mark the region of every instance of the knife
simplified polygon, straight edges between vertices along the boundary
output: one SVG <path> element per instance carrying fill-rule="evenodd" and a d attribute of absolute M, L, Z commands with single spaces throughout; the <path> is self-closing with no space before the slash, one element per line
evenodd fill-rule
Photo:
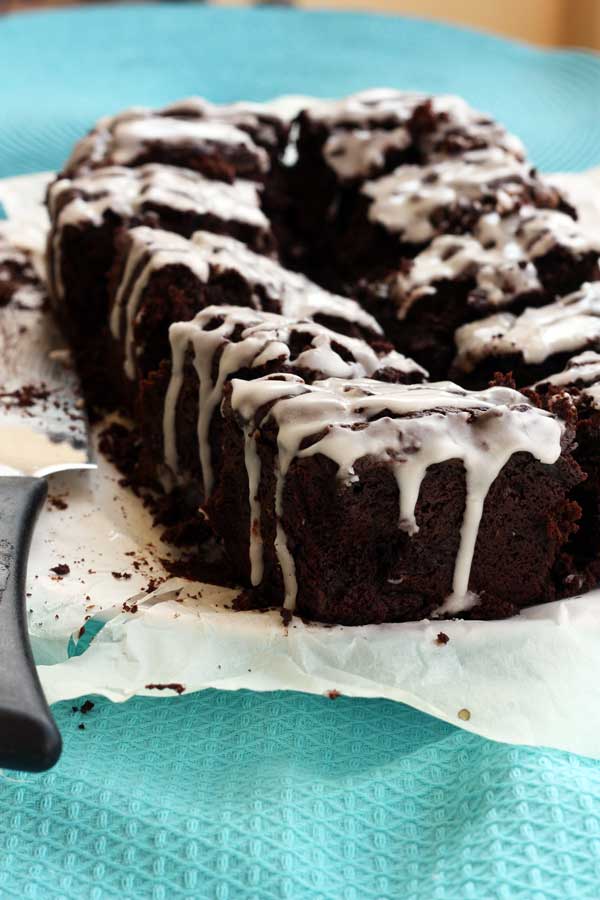
<path fill-rule="evenodd" d="M 25 588 L 28 553 L 36 519 L 47 495 L 46 476 L 56 472 L 95 468 L 91 458 L 89 432 L 77 377 L 70 366 L 64 339 L 53 319 L 41 284 L 28 284 L 18 289 L 8 304 L 0 309 L 0 768 L 39 772 L 52 767 L 59 758 L 62 747 L 61 737 L 43 693 L 34 663 L 28 635 Z"/>

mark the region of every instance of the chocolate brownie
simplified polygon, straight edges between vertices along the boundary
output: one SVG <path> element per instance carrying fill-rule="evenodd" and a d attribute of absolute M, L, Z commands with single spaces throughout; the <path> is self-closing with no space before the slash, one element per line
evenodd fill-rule
<path fill-rule="evenodd" d="M 279 313 L 294 320 L 308 318 L 342 333 L 375 341 L 382 338 L 381 330 L 373 318 L 354 301 L 329 293 L 300 274 L 286 270 L 275 261 L 255 253 L 233 238 L 198 231 L 190 241 L 168 232 L 141 226 L 122 234 L 121 251 L 112 276 L 110 324 L 112 339 L 119 347 L 120 368 L 131 382 L 155 369 L 169 354 L 168 329 L 173 322 L 189 320 L 207 305 L 233 305 Z"/>
<path fill-rule="evenodd" d="M 309 245 L 302 263 L 319 268 L 325 266 L 326 278 L 335 278 L 337 271 L 330 272 L 326 266 L 331 247 L 336 245 L 340 225 L 344 224 L 346 206 L 353 207 L 358 188 L 367 180 L 377 178 L 407 164 L 427 165 L 470 151 L 494 147 L 519 160 L 524 159 L 524 150 L 519 140 L 490 118 L 473 109 L 461 98 L 450 96 L 428 97 L 422 94 L 388 89 L 377 89 L 360 92 L 340 100 L 316 101 L 300 113 L 294 127 L 297 137 L 297 158 L 290 172 L 291 191 L 295 199 L 296 229 Z"/>
<path fill-rule="evenodd" d="M 211 180 L 192 170 L 157 164 L 149 164 L 136 168 L 117 166 L 98 169 L 75 178 L 61 177 L 51 185 L 48 192 L 48 206 L 51 223 L 47 253 L 50 290 L 67 331 L 76 333 L 95 332 L 106 314 L 108 273 L 114 262 L 114 239 L 117 229 L 143 223 L 188 236 L 200 229 L 227 234 L 242 240 L 259 252 L 272 253 L 274 244 L 269 222 L 261 208 L 261 191 L 256 183 L 239 179 L 230 184 Z"/>
<path fill-rule="evenodd" d="M 505 217 L 527 205 L 558 210 L 572 216 L 575 212 L 556 189 L 542 180 L 531 166 L 498 147 L 488 147 L 425 165 L 402 165 L 388 175 L 364 183 L 352 201 L 346 201 L 346 209 L 340 206 L 337 216 L 336 261 L 338 274 L 351 281 L 356 277 L 398 266 L 402 258 L 413 257 L 438 235 L 469 233 L 484 214 L 494 212 Z"/>
<path fill-rule="evenodd" d="M 584 231 L 571 217 L 557 210 L 539 209 L 526 206 L 504 219 L 496 211 L 482 216 L 468 235 L 440 235 L 412 260 L 404 260 L 399 268 L 380 280 L 363 283 L 356 294 L 379 321 L 386 335 L 398 349 L 426 365 L 434 378 L 447 375 L 454 353 L 454 332 L 463 324 L 498 310 L 510 309 L 518 312 L 528 306 L 539 306 L 552 302 L 560 295 L 576 289 L 585 281 L 597 278 L 600 240 Z"/>
<path fill-rule="evenodd" d="M 251 380 L 277 372 L 300 374 L 307 383 L 330 376 L 353 377 L 371 377 L 383 381 L 402 383 L 421 382 L 428 376 L 424 369 L 395 351 L 383 340 L 372 347 L 362 340 L 342 335 L 314 322 L 243 307 L 208 306 L 189 321 L 175 323 L 169 328 L 170 355 L 141 383 L 138 414 L 148 461 L 146 472 L 153 467 L 164 484 L 169 487 L 194 481 L 202 484 L 202 492 L 206 497 L 211 491 L 220 453 L 220 407 L 226 382 L 234 378 Z"/>
<path fill-rule="evenodd" d="M 159 110 L 133 108 L 100 120 L 91 132 L 77 143 L 63 170 L 63 174 L 74 175 L 105 166 L 138 166 L 147 163 L 164 163 L 197 170 L 206 176 L 233 182 L 237 177 L 261 181 L 269 171 L 272 161 L 278 159 L 287 139 L 288 123 L 284 117 L 258 104 L 234 104 L 230 106 L 216 106 L 200 98 L 190 98 Z"/>
<path fill-rule="evenodd" d="M 554 598 L 564 590 L 559 556 L 575 527 L 580 508 L 569 499 L 570 491 L 585 477 L 572 456 L 573 425 L 537 407 L 516 391 L 501 386 L 474 394 L 448 382 L 428 385 L 388 385 L 369 379 L 329 379 L 309 385 L 296 376 L 275 375 L 253 381 L 233 380 L 225 389 L 221 472 L 206 507 L 212 523 L 223 539 L 235 569 L 269 603 L 320 621 L 354 624 L 448 616 L 487 618 L 509 615 L 530 604 Z"/>
<path fill-rule="evenodd" d="M 458 329 L 455 336 L 457 351 L 451 375 L 466 386 L 475 388 L 486 386 L 497 371 L 510 372 L 517 385 L 523 387 L 559 371 L 574 353 L 589 348 L 600 349 L 600 282 L 584 284 L 581 289 L 551 304 L 537 308 L 527 308 L 519 316 L 506 310 L 468 324 Z"/>
<path fill-rule="evenodd" d="M 546 377 L 532 387 L 531 394 L 541 400 L 543 407 L 548 408 L 558 402 L 567 394 L 576 409 L 577 416 L 576 446 L 573 455 L 588 478 L 574 489 L 573 497 L 582 509 L 581 525 L 566 549 L 565 580 L 572 588 L 571 593 L 577 593 L 596 586 L 600 575 L 600 353 L 592 350 L 587 350 L 568 360 L 563 370 Z"/>

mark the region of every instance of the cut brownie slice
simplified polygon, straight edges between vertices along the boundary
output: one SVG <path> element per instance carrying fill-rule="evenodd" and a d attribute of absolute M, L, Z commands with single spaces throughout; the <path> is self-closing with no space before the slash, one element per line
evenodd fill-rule
<path fill-rule="evenodd" d="M 279 313 L 295 320 L 306 318 L 323 324 L 335 331 L 373 341 L 381 339 L 381 330 L 373 318 L 354 301 L 327 292 L 301 275 L 284 269 L 275 261 L 252 252 L 248 247 L 231 238 L 199 231 L 189 241 L 171 233 L 141 226 L 122 234 L 122 251 L 113 275 L 110 327 L 123 361 L 120 367 L 130 381 L 153 370 L 169 355 L 168 328 L 173 322 L 188 321 L 206 306 L 214 304 L 242 306 Z"/>
<path fill-rule="evenodd" d="M 219 453 L 220 416 L 219 411 L 225 383 L 233 378 L 254 379 L 277 371 L 301 375 L 307 383 L 327 377 L 371 377 L 382 381 L 410 383 L 423 381 L 428 374 L 415 363 L 395 351 L 383 341 L 372 347 L 360 339 L 342 335 L 314 322 L 295 319 L 244 307 L 208 306 L 190 321 L 174 323 L 169 329 L 170 357 L 141 384 L 139 411 L 145 450 L 166 487 L 192 480 L 203 483 L 204 495 L 211 492 Z"/>
<path fill-rule="evenodd" d="M 431 615 L 487 618 L 513 614 L 528 604 L 554 599 L 559 589 L 554 570 L 580 511 L 568 492 L 585 477 L 572 458 L 573 428 L 511 389 L 500 387 L 472 394 L 449 382 L 429 385 L 385 385 L 369 379 L 350 381 L 331 379 L 308 385 L 298 377 L 279 375 L 248 382 L 234 379 L 227 388 L 223 409 L 223 460 L 217 485 L 206 507 L 213 526 L 223 538 L 234 568 L 246 582 L 261 590 L 265 601 L 316 620 L 352 624 L 417 619 Z"/>
<path fill-rule="evenodd" d="M 497 212 L 486 214 L 478 221 L 471 235 L 443 235 L 435 238 L 428 247 L 411 260 L 405 260 L 400 269 L 384 279 L 359 287 L 357 293 L 363 303 L 380 321 L 388 338 L 401 350 L 426 365 L 434 377 L 446 376 L 453 356 L 453 338 L 455 330 L 466 322 L 509 307 L 517 312 L 528 306 L 539 306 L 578 288 L 583 282 L 597 278 L 600 241 L 586 233 L 567 215 L 558 211 L 524 207 L 517 213 L 502 219 Z"/>
<path fill-rule="evenodd" d="M 341 232 L 337 245 L 338 267 L 349 280 L 397 264 L 402 256 L 413 256 L 435 237 L 442 234 L 462 234 L 471 230 L 481 217 L 490 212 L 496 212 L 503 217 L 517 211 L 527 204 L 561 211 L 574 216 L 574 211 L 556 189 L 539 178 L 531 166 L 498 147 L 489 147 L 421 166 L 405 165 L 399 167 L 390 174 L 364 183 L 355 199 L 347 202 L 351 209 L 338 208 L 337 226 Z"/>
<path fill-rule="evenodd" d="M 237 104 L 222 107 L 216 106 L 200 98 L 190 98 L 159 110 L 134 108 L 100 120 L 89 134 L 77 143 L 64 169 L 64 174 L 75 175 L 95 168 L 116 165 L 137 166 L 152 162 L 169 164 L 194 169 L 209 177 L 232 181 L 239 177 L 260 180 L 269 172 L 272 160 L 278 159 L 287 137 L 288 124 L 284 117 L 258 104 Z"/>
<path fill-rule="evenodd" d="M 48 206 L 51 223 L 47 255 L 50 291 L 67 333 L 77 338 L 86 333 L 95 334 L 107 314 L 107 275 L 114 261 L 114 238 L 116 229 L 143 223 L 188 236 L 200 229 L 228 234 L 247 243 L 258 252 L 272 253 L 274 243 L 268 220 L 261 208 L 261 190 L 256 183 L 239 179 L 230 184 L 209 179 L 192 170 L 157 164 L 149 164 L 136 168 L 117 166 L 99 169 L 75 178 L 61 177 L 51 185 L 48 192 Z"/>
<path fill-rule="evenodd" d="M 600 281 L 583 285 L 581 289 L 547 306 L 526 309 L 519 316 L 509 312 L 501 312 L 463 326 L 456 331 L 456 354 L 451 375 L 469 387 L 482 387 L 488 384 L 496 372 L 510 372 L 517 385 L 523 387 L 557 372 L 575 352 L 591 348 L 600 349 Z"/>
<path fill-rule="evenodd" d="M 415 163 L 421 165 L 487 147 L 496 147 L 519 160 L 525 158 L 522 144 L 501 126 L 472 108 L 458 97 L 442 96 L 429 98 L 422 94 L 385 89 L 363 91 L 339 100 L 316 101 L 301 112 L 296 123 L 297 137 L 297 159 L 291 170 L 292 193 L 296 199 L 295 207 L 297 226 L 311 243 L 328 243 L 329 231 L 339 214 L 339 209 L 363 182 L 390 172 L 400 165 Z"/>
<path fill-rule="evenodd" d="M 595 587 L 600 577 L 600 353 L 588 350 L 569 359 L 563 370 L 542 379 L 532 390 L 546 409 L 560 401 L 565 393 L 569 396 L 577 411 L 576 446 L 574 452 L 574 457 L 587 476 L 586 480 L 575 489 L 574 497 L 582 509 L 581 526 L 566 549 L 565 582 L 570 587 L 573 594 Z M 590 322 L 590 333 L 594 326 Z"/>

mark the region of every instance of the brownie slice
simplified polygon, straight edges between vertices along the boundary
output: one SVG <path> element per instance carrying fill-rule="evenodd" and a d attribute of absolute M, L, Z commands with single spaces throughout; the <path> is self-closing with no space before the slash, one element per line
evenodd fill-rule
<path fill-rule="evenodd" d="M 587 476 L 586 480 L 576 487 L 573 496 L 582 509 L 582 517 L 579 529 L 568 544 L 565 553 L 565 583 L 569 585 L 573 594 L 596 587 L 600 577 L 600 353 L 593 350 L 586 350 L 568 360 L 563 370 L 545 377 L 531 388 L 531 394 L 539 399 L 544 408 L 550 408 L 568 397 L 577 412 L 576 445 L 573 456 Z"/>
<path fill-rule="evenodd" d="M 495 211 L 503 218 L 527 205 L 559 210 L 574 217 L 574 211 L 555 188 L 542 180 L 531 166 L 498 147 L 487 147 L 425 165 L 402 165 L 388 175 L 365 182 L 354 199 L 338 209 L 336 227 L 340 234 L 336 239 L 337 270 L 347 280 L 353 281 L 358 275 L 368 276 L 391 266 L 397 267 L 402 257 L 413 257 L 438 235 L 469 233 L 482 216 Z"/>
<path fill-rule="evenodd" d="M 122 234 L 120 255 L 112 275 L 110 328 L 118 359 L 115 369 L 131 383 L 158 367 L 169 354 L 168 328 L 173 322 L 190 321 L 205 306 L 227 304 L 278 313 L 295 320 L 310 319 L 343 334 L 360 337 L 372 342 L 381 339 L 381 330 L 373 318 L 354 301 L 327 292 L 300 274 L 286 270 L 273 260 L 255 253 L 235 239 L 205 232 L 197 232 L 190 241 L 169 232 L 141 226 Z"/>
<path fill-rule="evenodd" d="M 190 98 L 159 110 L 133 108 L 100 120 L 91 132 L 77 143 L 62 172 L 67 175 L 81 174 L 95 168 L 115 165 L 138 166 L 147 163 L 164 163 L 197 170 L 208 177 L 231 181 L 239 177 L 260 181 L 269 172 L 272 160 L 278 159 L 287 138 L 288 124 L 284 117 L 258 104 L 237 104 L 219 107 L 199 98 Z"/>
<path fill-rule="evenodd" d="M 467 387 L 476 388 L 486 386 L 497 372 L 510 372 L 517 385 L 523 387 L 558 372 L 575 352 L 590 349 L 600 349 L 600 282 L 583 284 L 581 289 L 546 306 L 526 309 L 519 315 L 508 312 L 501 312 L 463 326 L 456 331 L 457 354 L 453 364 L 451 375 Z"/>
<path fill-rule="evenodd" d="M 234 379 L 225 389 L 222 463 L 217 485 L 206 506 L 212 525 L 222 537 L 235 571 L 254 589 L 253 602 L 284 606 L 284 610 L 321 621 L 352 624 L 419 619 L 430 616 L 503 617 L 528 605 L 555 599 L 564 586 L 556 567 L 581 511 L 569 493 L 585 477 L 572 457 L 573 426 L 508 388 L 498 387 L 474 394 L 448 382 L 429 385 L 389 385 L 370 380 L 329 379 L 309 385 L 295 376 L 276 375 L 249 382 Z"/>
<path fill-rule="evenodd" d="M 136 168 L 114 166 L 95 170 L 75 178 L 59 177 L 48 189 L 48 207 L 51 223 L 48 243 L 47 262 L 50 291 L 67 333 L 77 337 L 86 333 L 95 333 L 107 314 L 107 277 L 115 257 L 114 240 L 117 228 L 146 224 L 188 236 L 201 229 L 230 235 L 249 244 L 256 252 L 273 253 L 274 242 L 269 223 L 261 207 L 261 187 L 255 183 L 239 179 L 230 184 L 208 179 L 193 170 L 157 164 L 149 164 Z"/>
<path fill-rule="evenodd" d="M 339 100 L 315 101 L 300 113 L 295 124 L 297 156 L 290 172 L 296 230 L 311 247 L 303 264 L 325 267 L 325 278 L 334 277 L 327 267 L 327 256 L 330 246 L 334 245 L 339 222 L 347 219 L 346 206 L 353 207 L 358 189 L 365 181 L 375 179 L 405 164 L 427 165 L 472 150 L 495 147 L 518 160 L 525 158 L 521 143 L 491 119 L 474 110 L 460 98 L 449 96 L 428 97 L 422 94 L 388 89 L 362 91 Z"/>
<path fill-rule="evenodd" d="M 189 321 L 175 323 L 169 328 L 170 356 L 141 383 L 137 417 L 141 424 L 144 449 L 148 457 L 147 471 L 152 467 L 166 487 L 191 481 L 202 484 L 205 496 L 211 491 L 220 455 L 221 404 L 225 383 L 234 378 L 251 380 L 277 372 L 301 375 L 307 383 L 327 377 L 372 377 L 378 380 L 400 383 L 422 382 L 428 375 L 420 366 L 395 351 L 384 340 L 371 346 L 362 340 L 342 335 L 314 322 L 290 318 L 245 307 L 208 306 Z"/>
<path fill-rule="evenodd" d="M 454 354 L 454 332 L 463 324 L 501 310 L 510 309 L 516 313 L 528 306 L 539 306 L 552 302 L 559 296 L 575 290 L 584 282 L 597 279 L 600 241 L 584 232 L 569 216 L 557 210 L 537 209 L 526 206 L 517 213 L 503 218 L 496 212 L 481 216 L 470 235 L 444 235 L 434 238 L 430 245 L 412 260 L 404 260 L 400 267 L 383 279 L 362 283 L 357 290 L 357 295 L 363 304 L 379 321 L 386 335 L 400 351 L 408 354 L 427 367 L 434 377 L 446 376 Z"/>

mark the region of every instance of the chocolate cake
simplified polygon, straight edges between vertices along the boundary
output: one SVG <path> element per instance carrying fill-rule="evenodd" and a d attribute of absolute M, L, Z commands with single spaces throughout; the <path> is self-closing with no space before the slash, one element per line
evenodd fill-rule
<path fill-rule="evenodd" d="M 289 127 L 286 119 L 265 105 L 242 103 L 225 106 L 216 106 L 200 98 L 190 98 L 158 110 L 133 108 L 114 116 L 101 119 L 90 133 L 78 142 L 63 169 L 63 174 L 72 175 L 107 166 L 137 166 L 152 162 L 170 164 L 196 170 L 209 177 L 233 182 L 236 178 L 263 179 L 270 169 L 272 161 L 277 160 L 286 142 Z"/>
<path fill-rule="evenodd" d="M 238 571 L 272 603 L 309 618 L 351 624 L 449 615 L 487 618 L 515 613 L 523 606 L 557 597 L 563 587 L 557 579 L 561 547 L 573 530 L 578 514 L 568 494 L 585 477 L 572 457 L 573 430 L 554 415 L 538 409 L 517 392 L 503 387 L 472 394 L 449 382 L 426 385 L 385 385 L 369 379 L 329 379 L 308 385 L 299 377 L 276 375 L 253 381 L 232 380 L 224 408 L 223 461 L 217 485 L 208 502 L 208 513 Z"/>
<path fill-rule="evenodd" d="M 243 241 L 258 252 L 273 253 L 274 241 L 268 220 L 261 208 L 261 187 L 253 182 L 239 179 L 231 183 L 214 181 L 190 169 L 148 163 L 135 169 L 119 166 L 96 169 L 87 174 L 72 178 L 62 177 L 51 184 L 48 193 L 48 205 L 51 223 L 48 245 L 48 275 L 52 294 L 68 332 L 96 332 L 98 321 L 107 315 L 107 277 L 114 260 L 116 235 L 119 229 L 144 224 L 165 229 L 188 237 L 200 229 L 230 235 Z"/>
<path fill-rule="evenodd" d="M 245 589 L 238 605 L 276 606 L 320 621 L 353 624 L 445 616 L 490 617 L 511 615 L 527 605 L 567 596 L 596 582 L 600 555 L 600 476 L 596 455 L 599 423 L 591 358 L 556 375 L 573 353 L 597 351 L 600 240 L 584 231 L 569 200 L 535 171 L 517 138 L 460 99 L 381 89 L 333 101 L 307 101 L 295 117 L 274 104 L 213 105 L 196 97 L 157 111 L 137 108 L 100 121 L 78 145 L 47 194 L 51 225 L 48 247 L 49 294 L 73 346 L 89 402 L 126 409 L 139 426 L 134 456 L 157 490 L 180 497 L 182 510 L 199 505 L 227 552 L 231 572 Z"/>
<path fill-rule="evenodd" d="M 597 277 L 600 239 L 586 233 L 566 214 L 556 210 L 540 209 L 524 206 L 517 213 L 503 218 L 496 211 L 482 216 L 468 235 L 445 234 L 437 237 L 413 259 L 405 259 L 400 266 L 381 280 L 364 284 L 357 295 L 378 320 L 387 336 L 402 352 L 408 352 L 421 362 L 425 361 L 434 378 L 447 374 L 454 352 L 454 334 L 461 325 L 497 310 L 521 310 L 528 306 L 541 306 Z"/>
<path fill-rule="evenodd" d="M 532 386 L 532 396 L 540 399 L 544 407 L 548 408 L 566 393 L 574 404 L 577 414 L 576 446 L 573 455 L 587 477 L 574 491 L 574 498 L 582 510 L 581 526 L 567 548 L 572 557 L 568 562 L 565 579 L 573 585 L 573 593 L 595 587 L 600 577 L 600 354 L 593 350 L 587 350 L 568 360 L 563 370 L 554 373 Z"/>
<path fill-rule="evenodd" d="M 139 415 L 149 466 L 154 464 L 159 478 L 170 487 L 194 480 L 202 486 L 202 494 L 207 497 L 213 488 L 220 455 L 220 408 L 225 384 L 233 378 L 252 380 L 271 373 L 301 374 L 307 383 L 331 376 L 373 378 L 394 383 L 422 382 L 427 376 L 426 371 L 395 351 L 383 340 L 370 347 L 365 341 L 332 331 L 314 322 L 237 306 L 208 306 L 188 322 L 176 322 L 169 328 L 170 356 L 142 382 L 139 400 Z"/>
<path fill-rule="evenodd" d="M 519 316 L 509 312 L 501 312 L 463 326 L 457 330 L 455 337 L 457 352 L 451 374 L 469 387 L 485 386 L 498 371 L 511 372 L 518 386 L 523 387 L 560 371 L 572 354 L 590 348 L 600 348 L 600 282 L 583 284 L 581 289 L 548 305 L 537 308 L 527 308 Z M 556 383 L 568 384 L 561 372 Z"/>
<path fill-rule="evenodd" d="M 111 280 L 111 297 L 110 326 L 112 338 L 119 346 L 125 374 L 129 380 L 153 371 L 168 354 L 168 327 L 174 322 L 189 320 L 206 305 L 227 304 L 279 313 L 291 319 L 312 319 L 341 333 L 374 341 L 382 339 L 382 332 L 376 321 L 353 300 L 331 294 L 298 273 L 286 270 L 275 261 L 255 253 L 237 240 L 205 232 L 197 232 L 190 241 L 163 230 L 139 227 L 124 233 Z"/>

